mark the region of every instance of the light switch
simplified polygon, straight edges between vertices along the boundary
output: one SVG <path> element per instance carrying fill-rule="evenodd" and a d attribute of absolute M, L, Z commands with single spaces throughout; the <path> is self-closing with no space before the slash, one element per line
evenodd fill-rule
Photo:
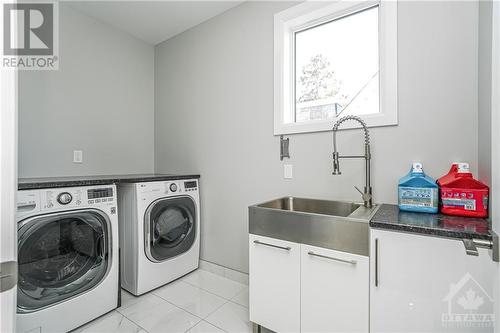
<path fill-rule="evenodd" d="M 74 150 L 73 153 L 73 163 L 83 163 L 83 151 L 81 150 Z"/>
<path fill-rule="evenodd" d="M 292 179 L 293 177 L 293 165 L 289 164 L 285 164 L 284 167 L 284 178 L 287 179 Z"/>

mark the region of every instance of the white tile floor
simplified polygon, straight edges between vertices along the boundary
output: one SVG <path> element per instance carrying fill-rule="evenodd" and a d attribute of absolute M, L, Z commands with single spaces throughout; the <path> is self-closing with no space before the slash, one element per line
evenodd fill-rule
<path fill-rule="evenodd" d="M 74 331 L 80 333 L 103 332 L 133 332 L 137 333 L 174 332 L 206 333 L 217 332 L 241 333 L 252 332 L 252 327 L 248 317 L 248 286 L 203 270 L 197 270 L 182 278 L 142 296 L 136 297 L 122 290 L 122 306 L 114 311 Z"/>

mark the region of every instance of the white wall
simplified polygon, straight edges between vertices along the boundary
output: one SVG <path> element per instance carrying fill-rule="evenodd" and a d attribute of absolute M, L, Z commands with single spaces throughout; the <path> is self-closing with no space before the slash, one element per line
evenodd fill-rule
<path fill-rule="evenodd" d="M 153 47 L 111 27 L 78 12 L 65 3 L 60 3 L 60 69 L 56 71 L 21 71 L 19 77 L 19 177 L 26 177 L 133 173 L 150 172 L 154 171 L 154 51 Z M 72 164 L 73 149 L 84 150 L 84 164 Z"/>
<path fill-rule="evenodd" d="M 247 206 L 284 195 L 337 199 L 361 200 L 353 185 L 363 184 L 363 161 L 342 161 L 343 176 L 331 176 L 331 133 L 320 133 L 293 135 L 290 139 L 291 160 L 279 161 L 279 138 L 273 135 L 273 14 L 290 6 L 284 2 L 247 2 L 157 46 L 155 52 L 155 163 L 157 172 L 197 172 L 201 173 L 202 227 L 202 259 L 243 271 L 248 269 L 247 237 L 248 227 Z M 373 147 L 373 181 L 375 202 L 397 202 L 396 188 L 398 179 L 408 171 L 412 161 L 421 161 L 429 175 L 436 177 L 443 175 L 454 160 L 470 161 L 473 173 L 477 171 L 477 64 L 478 4 L 473 2 L 401 2 L 399 6 L 399 126 L 371 129 Z M 361 134 L 356 131 L 346 131 L 339 134 L 339 149 L 341 153 L 362 152 Z M 294 165 L 294 180 L 283 180 L 283 166 L 286 162 Z"/>

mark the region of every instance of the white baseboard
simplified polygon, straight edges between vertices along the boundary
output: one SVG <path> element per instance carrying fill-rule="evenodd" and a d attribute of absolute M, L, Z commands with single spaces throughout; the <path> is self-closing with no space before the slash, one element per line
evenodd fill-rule
<path fill-rule="evenodd" d="M 200 264 L 199 268 L 218 275 L 240 283 L 247 285 L 249 284 L 249 278 L 248 274 L 237 271 L 217 264 L 200 259 Z"/>

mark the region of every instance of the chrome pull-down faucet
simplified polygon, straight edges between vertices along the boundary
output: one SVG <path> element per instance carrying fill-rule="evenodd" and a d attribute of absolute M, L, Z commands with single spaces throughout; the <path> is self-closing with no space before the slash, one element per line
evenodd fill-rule
<path fill-rule="evenodd" d="M 370 163 L 371 159 L 370 144 L 370 138 L 368 129 L 365 122 L 361 118 L 352 115 L 348 115 L 341 118 L 335 123 L 332 130 L 333 132 L 333 170 L 332 175 L 341 175 L 339 159 L 344 158 L 363 158 L 365 161 L 365 182 L 364 191 L 362 191 L 355 186 L 355 187 L 361 194 L 364 202 L 364 206 L 370 208 L 373 206 L 372 198 L 371 175 L 370 177 L 371 168 Z M 356 121 L 360 123 L 364 132 L 365 141 L 364 145 L 365 155 L 339 155 L 336 144 L 336 134 L 341 124 L 348 120 L 352 120 Z"/>

